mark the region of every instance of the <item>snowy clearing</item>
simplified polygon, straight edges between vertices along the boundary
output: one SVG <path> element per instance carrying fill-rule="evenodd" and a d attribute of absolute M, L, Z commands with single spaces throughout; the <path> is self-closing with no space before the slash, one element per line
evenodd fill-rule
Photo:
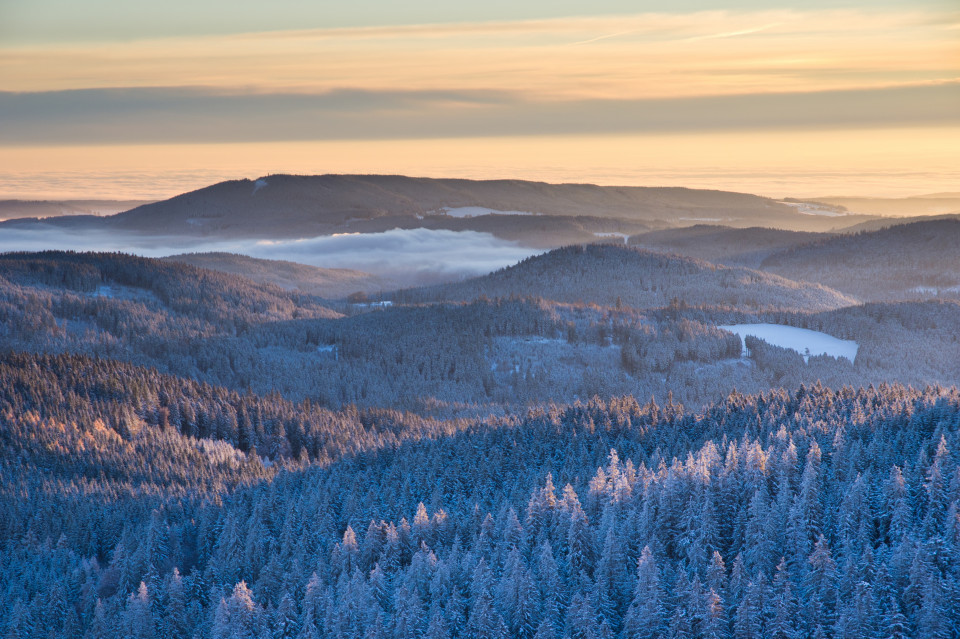
<path fill-rule="evenodd" d="M 918 286 L 910 289 L 908 292 L 926 295 L 938 296 L 942 294 L 950 294 L 960 292 L 960 286 L 955 286 L 942 288 L 923 286 Z"/>
<path fill-rule="evenodd" d="M 846 214 L 831 207 L 811 203 L 803 202 L 799 203 L 795 202 L 787 202 L 781 201 L 780 203 L 785 204 L 793 208 L 799 213 L 806 215 L 810 215 L 828 217 L 840 217 Z"/>
<path fill-rule="evenodd" d="M 622 239 L 625 244 L 628 242 L 629 236 L 628 234 L 613 232 L 594 232 L 593 235 L 599 238 L 605 238 L 609 239 L 616 238 Z"/>
<path fill-rule="evenodd" d="M 736 334 L 743 340 L 747 336 L 753 336 L 763 340 L 772 345 L 793 350 L 803 355 L 805 363 L 813 355 L 827 355 L 838 358 L 843 357 L 854 362 L 859 346 L 856 341 L 839 339 L 821 332 L 783 325 L 764 323 L 754 324 L 722 325 L 717 327 Z M 747 350 L 744 345 L 743 355 L 747 356 Z"/>
<path fill-rule="evenodd" d="M 469 206 L 465 207 L 458 207 L 454 208 L 444 207 L 439 210 L 439 214 L 443 214 L 452 217 L 465 218 L 492 214 L 497 215 L 520 215 L 524 216 L 537 215 L 536 213 L 521 211 L 505 211 L 476 206 Z"/>

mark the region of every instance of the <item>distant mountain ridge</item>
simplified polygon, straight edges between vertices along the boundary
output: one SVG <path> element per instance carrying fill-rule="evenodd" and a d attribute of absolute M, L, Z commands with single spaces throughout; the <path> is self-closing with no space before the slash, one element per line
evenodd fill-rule
<path fill-rule="evenodd" d="M 78 220 L 69 218 L 46 220 L 57 227 L 123 231 L 154 235 L 275 238 L 308 237 L 341 232 L 364 232 L 421 226 L 459 230 L 493 230 L 522 218 L 531 225 L 530 215 L 501 215 L 491 224 L 489 217 L 455 218 L 444 215 L 445 210 L 466 207 L 482 207 L 490 210 L 567 218 L 581 217 L 584 228 L 570 230 L 576 240 L 591 232 L 618 232 L 602 220 L 616 220 L 632 228 L 621 229 L 626 233 L 707 222 L 739 227 L 764 226 L 792 229 L 831 229 L 844 219 L 852 224 L 868 218 L 823 218 L 799 213 L 793 208 L 769 198 L 741 193 L 673 187 L 626 187 L 583 184 L 555 184 L 518 180 L 479 180 L 419 178 L 387 175 L 331 175 L 309 176 L 273 175 L 261 178 L 226 181 L 159 202 L 143 205 L 107 218 Z M 554 247 L 572 241 L 566 235 L 553 242 Z M 533 236 L 542 231 L 532 230 L 519 234 Z"/>
<path fill-rule="evenodd" d="M 0 220 L 7 220 L 21 218 L 42 218 L 66 216 L 93 215 L 111 215 L 150 203 L 152 200 L 21 200 L 13 199 L 9 200 L 0 200 Z"/>
<path fill-rule="evenodd" d="M 952 192 L 943 192 L 903 198 L 881 198 L 838 196 L 818 197 L 817 201 L 844 207 L 850 212 L 867 215 L 894 216 L 922 216 L 960 213 L 960 193 Z"/>

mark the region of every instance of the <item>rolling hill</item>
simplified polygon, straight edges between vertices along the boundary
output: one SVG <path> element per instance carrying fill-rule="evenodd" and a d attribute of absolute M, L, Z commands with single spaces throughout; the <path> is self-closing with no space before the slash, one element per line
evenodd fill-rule
<path fill-rule="evenodd" d="M 876 218 L 841 229 L 840 232 L 845 233 L 854 233 L 875 231 L 917 222 L 931 222 L 941 220 L 960 220 L 960 212 L 956 213 L 940 215 L 924 215 L 908 217 L 890 217 Z"/>
<path fill-rule="evenodd" d="M 568 246 L 528 259 L 516 265 L 485 276 L 457 283 L 397 293 L 397 298 L 409 301 L 428 300 L 467 300 L 484 296 L 492 298 L 516 296 L 539 297 L 561 302 L 581 302 L 612 306 L 618 303 L 637 308 L 665 307 L 675 300 L 690 306 L 738 307 L 745 310 L 776 309 L 824 310 L 855 304 L 855 300 L 822 286 L 797 283 L 777 276 L 741 267 L 718 266 L 704 261 L 616 245 Z"/>
<path fill-rule="evenodd" d="M 700 258 L 716 263 L 758 268 L 762 261 L 771 254 L 786 248 L 822 239 L 823 235 L 818 233 L 791 231 L 755 227 L 742 229 L 723 226 L 697 225 L 691 227 L 653 231 L 629 237 L 629 244 L 637 247 Z"/>
<path fill-rule="evenodd" d="M 771 255 L 762 262 L 761 269 L 793 279 L 819 283 L 864 300 L 878 301 L 886 300 L 921 299 L 935 297 L 960 298 L 960 219 L 939 219 L 899 225 L 875 231 L 836 236 L 782 251 Z"/>
<path fill-rule="evenodd" d="M 162 258 L 164 261 L 181 263 L 212 270 L 242 276 L 259 283 L 276 285 L 286 290 L 297 291 L 329 299 L 343 298 L 355 292 L 371 294 L 399 287 L 394 281 L 363 272 L 349 269 L 326 269 L 287 261 L 259 259 L 233 253 L 186 253 Z"/>

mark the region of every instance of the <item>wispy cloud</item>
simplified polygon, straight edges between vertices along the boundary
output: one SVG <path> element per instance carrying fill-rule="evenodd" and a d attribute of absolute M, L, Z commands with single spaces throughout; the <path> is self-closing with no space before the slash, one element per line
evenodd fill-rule
<path fill-rule="evenodd" d="M 887 85 L 957 76 L 960 69 L 953 32 L 939 26 L 956 22 L 955 16 L 920 8 L 912 10 L 880 8 L 832 10 L 710 11 L 522 21 L 302 30 L 154 39 L 129 42 L 33 46 L 0 45 L 0 73 L 7 91 L 30 91 L 133 86 L 215 86 L 248 92 L 317 92 L 346 87 L 376 91 L 441 90 L 496 90 L 523 93 L 533 99 L 580 99 L 588 97 L 648 98 L 759 92 L 806 91 Z M 841 80 L 836 77 L 837 69 L 847 72 Z"/>
<path fill-rule="evenodd" d="M 601 41 L 624 36 L 636 33 L 636 30 L 630 30 L 602 35 L 587 39 L 578 41 L 571 43 L 571 46 L 578 46 L 590 44 Z"/>
<path fill-rule="evenodd" d="M 703 40 L 722 39 L 741 36 L 754 34 L 769 30 L 782 24 L 781 22 L 775 22 L 760 26 L 734 31 L 725 32 L 695 36 L 685 39 L 689 42 L 693 42 Z"/>

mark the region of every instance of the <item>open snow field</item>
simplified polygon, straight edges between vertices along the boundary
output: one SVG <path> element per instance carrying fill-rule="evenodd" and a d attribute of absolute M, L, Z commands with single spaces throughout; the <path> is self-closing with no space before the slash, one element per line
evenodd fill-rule
<path fill-rule="evenodd" d="M 779 203 L 792 207 L 799 213 L 807 215 L 812 215 L 830 217 L 840 217 L 846 215 L 834 207 L 819 205 L 814 203 L 802 202 L 788 202 L 782 201 Z"/>
<path fill-rule="evenodd" d="M 453 208 L 445 207 L 440 210 L 442 214 L 453 217 L 464 218 L 486 215 L 520 215 L 525 216 L 536 215 L 535 213 L 523 211 L 505 211 L 476 206 L 469 206 L 465 207 L 459 207 Z"/>
<path fill-rule="evenodd" d="M 783 325 L 764 323 L 752 324 L 722 325 L 718 328 L 737 334 L 743 341 L 748 334 L 761 339 L 772 345 L 794 350 L 803 355 L 805 362 L 812 355 L 827 355 L 838 358 L 844 357 L 854 362 L 859 346 L 856 341 L 848 340 L 842 340 L 821 332 Z M 747 356 L 747 350 L 744 345 L 743 355 Z"/>

